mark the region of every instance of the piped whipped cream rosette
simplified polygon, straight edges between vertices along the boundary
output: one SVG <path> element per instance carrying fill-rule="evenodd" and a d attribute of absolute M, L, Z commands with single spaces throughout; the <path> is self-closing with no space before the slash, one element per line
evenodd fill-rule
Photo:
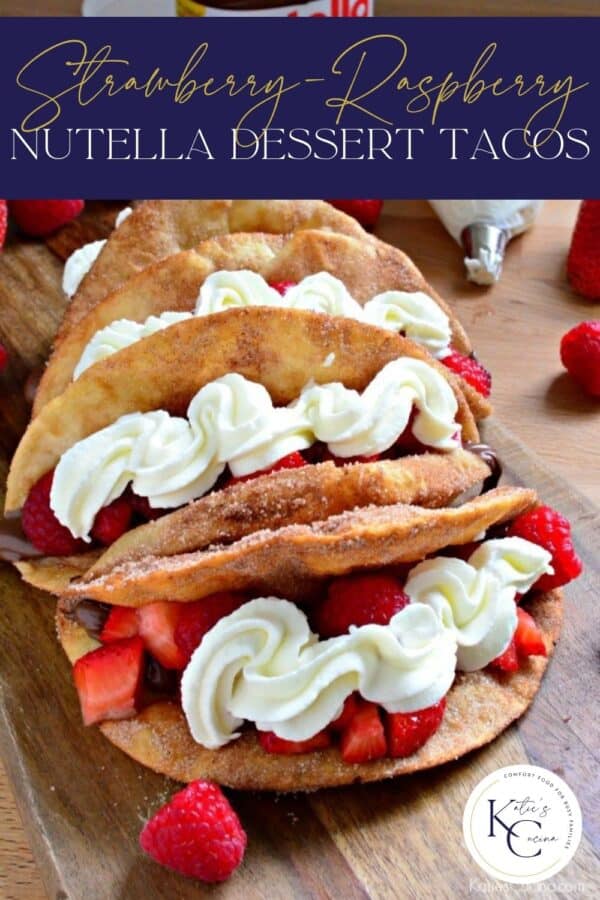
<path fill-rule="evenodd" d="M 87 576 L 68 590 L 60 603 L 59 635 L 72 661 L 86 722 L 102 720 L 102 731 L 112 742 L 148 766 L 183 781 L 205 776 L 236 788 L 298 790 L 386 777 L 446 762 L 490 740 L 526 709 L 537 689 L 560 626 L 561 594 L 540 586 L 566 581 L 563 553 L 571 551 L 554 543 L 552 555 L 542 544 L 519 535 L 538 533 L 530 523 L 537 498 L 530 490 L 503 487 L 458 507 L 432 510 L 399 506 L 352 511 L 322 522 L 261 532 L 230 545 L 182 555 L 125 562 L 100 577 Z M 96 633 L 83 627 L 95 602 L 111 603 L 138 621 L 142 647 L 182 673 L 181 700 L 134 701 L 121 722 L 111 706 L 108 720 L 80 677 L 79 667 L 111 665 L 111 649 L 101 638 L 112 622 L 112 613 Z M 177 654 L 177 635 L 187 650 L 181 657 L 161 656 L 171 645 Z M 196 645 L 182 638 L 193 627 Z M 199 632 L 195 616 L 205 624 Z"/>
<path fill-rule="evenodd" d="M 209 315 L 240 307 L 261 306 L 309 310 L 330 315 L 348 317 L 403 334 L 424 347 L 435 357 L 442 359 L 450 354 L 451 330 L 449 318 L 433 298 L 422 292 L 386 291 L 373 297 L 362 306 L 352 297 L 341 280 L 326 271 L 307 276 L 299 283 L 290 287 L 282 294 L 270 286 L 261 275 L 249 270 L 235 271 L 219 271 L 210 275 L 203 284 L 193 313 L 167 311 L 157 316 L 152 316 L 140 323 L 125 319 L 117 320 L 96 333 L 87 345 L 74 371 L 75 379 L 91 365 L 160 330 L 192 317 Z"/>

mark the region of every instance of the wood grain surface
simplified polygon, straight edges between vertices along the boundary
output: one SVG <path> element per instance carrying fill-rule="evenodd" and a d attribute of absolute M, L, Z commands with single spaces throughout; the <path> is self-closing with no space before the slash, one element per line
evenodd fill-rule
<path fill-rule="evenodd" d="M 454 302 L 480 356 L 494 372 L 494 399 L 499 419 L 486 426 L 486 437 L 500 449 L 510 479 L 537 487 L 546 501 L 558 506 L 574 523 L 578 547 L 586 564 L 586 574 L 568 594 L 565 632 L 540 693 L 526 718 L 486 749 L 438 771 L 377 786 L 319 793 L 307 798 L 236 796 L 234 802 L 250 834 L 249 851 L 241 873 L 215 895 L 236 898 L 272 897 L 420 898 L 431 892 L 440 897 L 466 896 L 471 878 L 474 897 L 492 885 L 469 859 L 461 838 L 462 806 L 478 779 L 501 765 L 528 760 L 558 771 L 576 791 L 584 811 L 585 839 L 560 879 L 586 897 L 600 894 L 598 760 L 600 740 L 590 703 L 598 697 L 597 658 L 600 520 L 595 504 L 600 500 L 597 445 L 600 407 L 586 400 L 559 369 L 559 337 L 574 321 L 600 315 L 600 309 L 575 297 L 565 284 L 563 264 L 577 204 L 563 201 L 548 203 L 535 230 L 512 243 L 501 283 L 489 291 L 465 283 L 460 252 L 424 202 L 388 202 L 377 233 L 408 251 L 442 295 Z M 0 617 L 1 748 L 29 837 L 24 836 L 5 774 L 0 773 L 0 897 L 10 900 L 40 900 L 44 897 L 94 898 L 182 898 L 202 896 L 203 891 L 145 862 L 135 845 L 142 820 L 172 788 L 164 780 L 140 769 L 107 744 L 94 729 L 82 729 L 68 668 L 54 639 L 51 608 L 46 597 L 25 587 L 8 567 L 0 576 L 0 602 L 9 614 Z M 64 302 L 59 287 L 61 264 L 46 246 L 13 238 L 0 258 L 0 339 L 11 351 L 11 366 L 0 383 L 0 455 L 5 461 L 28 414 L 19 389 L 30 368 L 45 357 Z M 103 206 L 92 206 L 87 215 L 95 222 L 107 217 Z M 527 896 L 522 890 L 510 888 L 505 896 Z M 568 896 L 551 888 L 550 896 Z M 32 861 L 30 844 L 41 867 Z M 557 478 L 547 465 L 570 481 Z"/>

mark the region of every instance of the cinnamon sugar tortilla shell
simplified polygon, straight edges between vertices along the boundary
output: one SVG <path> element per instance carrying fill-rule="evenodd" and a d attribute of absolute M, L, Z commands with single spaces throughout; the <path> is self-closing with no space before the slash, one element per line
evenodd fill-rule
<path fill-rule="evenodd" d="M 186 249 L 216 235 L 251 231 L 284 234 L 304 228 L 323 228 L 369 240 L 369 236 L 354 219 L 321 200 L 162 200 L 139 202 L 131 214 L 109 237 L 100 255 L 82 282 L 67 310 L 56 343 L 61 342 L 65 334 L 101 300 L 138 272 L 158 261 Z"/>
<path fill-rule="evenodd" d="M 20 508 L 36 480 L 55 467 L 62 454 L 78 441 L 112 423 L 125 413 L 164 409 L 176 414 L 184 414 L 192 398 L 203 385 L 232 371 L 265 385 L 275 404 L 285 404 L 297 398 L 310 378 L 319 384 L 338 381 L 361 392 L 388 361 L 404 356 L 420 359 L 436 368 L 452 387 L 458 402 L 457 421 L 461 424 L 463 440 L 478 441 L 477 426 L 455 376 L 419 347 L 399 335 L 349 319 L 300 310 L 249 307 L 192 319 L 174 325 L 123 350 L 89 368 L 59 396 L 46 405 L 28 427 L 13 458 L 7 481 L 6 511 Z"/>
<path fill-rule="evenodd" d="M 105 551 L 89 570 L 89 577 L 96 577 L 123 563 L 151 556 L 171 556 L 205 548 L 214 544 L 229 544 L 249 534 L 267 528 L 272 529 L 291 524 L 308 524 L 357 507 L 399 503 L 435 507 L 442 507 L 489 476 L 489 469 L 478 457 L 464 449 L 447 454 L 428 454 L 372 463 L 350 464 L 339 468 L 330 462 L 277 472 L 212 493 L 170 514 L 126 533 Z"/>
<path fill-rule="evenodd" d="M 35 587 L 56 594 L 62 593 L 68 586 L 72 579 L 81 577 L 96 561 L 100 554 L 99 550 L 74 556 L 62 557 L 45 557 L 28 559 L 15 562 L 14 564 L 22 576 L 23 580 Z"/>
<path fill-rule="evenodd" d="M 231 544 L 171 557 L 151 557 L 124 563 L 97 577 L 87 575 L 66 589 L 64 596 L 72 602 L 82 597 L 124 606 L 139 606 L 163 598 L 185 602 L 197 600 L 215 592 L 231 590 L 249 590 L 256 594 L 282 596 L 292 600 L 300 600 L 313 593 L 329 578 L 357 571 L 418 560 L 446 546 L 471 542 L 493 524 L 511 519 L 532 506 L 536 498 L 535 492 L 520 488 L 505 487 L 496 489 L 458 507 L 432 510 L 414 506 L 396 505 L 353 510 L 310 525 L 295 525 L 256 532 Z"/>
<path fill-rule="evenodd" d="M 219 237 L 203 243 L 194 249 L 168 258 L 144 270 L 90 309 L 89 313 L 65 329 L 46 369 L 35 397 L 33 415 L 37 415 L 47 402 L 64 391 L 72 379 L 74 370 L 89 340 L 100 330 L 116 320 L 124 318 L 139 322 L 167 311 L 193 311 L 202 282 L 215 270 L 251 269 L 260 273 L 269 281 L 299 281 L 306 276 L 321 271 L 327 271 L 342 279 L 353 296 L 361 303 L 386 290 L 424 291 L 434 298 L 450 319 L 453 346 L 466 355 L 472 350 L 463 329 L 450 308 L 438 297 L 406 255 L 399 250 L 373 238 L 368 241 L 345 235 L 309 230 L 286 236 L 244 233 Z M 477 419 L 489 414 L 489 405 L 472 387 L 463 385 Z"/>
<path fill-rule="evenodd" d="M 441 727 L 418 752 L 404 759 L 384 759 L 365 764 L 350 765 L 343 762 L 336 747 L 314 753 L 286 756 L 263 752 L 254 730 L 244 732 L 241 738 L 215 751 L 207 750 L 193 740 L 180 706 L 166 701 L 154 703 L 132 719 L 102 722 L 100 729 L 111 742 L 137 761 L 160 773 L 182 782 L 204 778 L 232 788 L 247 790 L 302 791 L 373 781 L 416 772 L 451 761 L 490 742 L 526 711 L 538 690 L 548 662 L 547 658 L 535 655 L 522 662 L 518 673 L 505 674 L 487 669 L 458 675 L 448 695 L 446 712 Z M 563 592 L 555 590 L 534 597 L 527 607 L 542 631 L 549 657 L 559 636 L 562 618 Z M 98 645 L 82 628 L 66 618 L 59 605 L 57 621 L 59 638 L 71 662 Z"/>

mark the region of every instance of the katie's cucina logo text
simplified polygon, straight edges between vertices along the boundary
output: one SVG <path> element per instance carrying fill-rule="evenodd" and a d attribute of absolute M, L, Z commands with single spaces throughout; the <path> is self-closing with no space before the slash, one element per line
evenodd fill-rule
<path fill-rule="evenodd" d="M 502 881 L 525 884 L 543 881 L 559 872 L 573 856 L 581 839 L 581 812 L 575 795 L 561 778 L 547 770 L 532 766 L 513 766 L 496 771 L 481 781 L 472 792 L 466 805 L 463 818 L 463 832 L 466 844 L 474 860 L 490 875 Z"/>

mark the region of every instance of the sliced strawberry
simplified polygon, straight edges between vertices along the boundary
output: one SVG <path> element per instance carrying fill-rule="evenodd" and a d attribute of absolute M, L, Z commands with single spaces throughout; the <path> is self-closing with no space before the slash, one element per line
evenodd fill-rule
<path fill-rule="evenodd" d="M 184 604 L 166 601 L 158 601 L 138 608 L 139 633 L 148 652 L 153 656 L 167 669 L 183 669 L 188 661 L 186 653 L 176 644 L 175 633 Z"/>
<path fill-rule="evenodd" d="M 227 486 L 252 480 L 260 476 L 286 469 L 293 469 L 305 466 L 307 463 L 300 452 L 296 451 L 280 459 L 270 467 L 249 474 L 244 476 L 232 476 L 227 483 Z"/>
<path fill-rule="evenodd" d="M 80 701 L 84 724 L 89 725 L 108 719 L 122 719 L 135 715 L 144 669 L 144 644 L 138 636 L 103 646 L 79 658 L 73 668 L 73 674 Z"/>
<path fill-rule="evenodd" d="M 290 755 L 306 753 L 327 748 L 331 743 L 331 737 L 327 731 L 323 730 L 307 740 L 301 741 L 292 741 L 283 739 L 279 737 L 272 732 L 258 732 L 260 745 L 266 752 L 278 754 Z"/>
<path fill-rule="evenodd" d="M 140 496 L 132 492 L 131 491 L 128 498 L 134 512 L 136 514 L 143 519 L 149 521 L 156 519 L 170 511 L 162 508 L 155 508 L 151 507 L 148 498 Z"/>
<path fill-rule="evenodd" d="M 519 668 L 519 663 L 517 650 L 514 636 L 508 646 L 503 653 L 490 662 L 491 666 L 505 672 L 516 672 Z"/>
<path fill-rule="evenodd" d="M 349 724 L 359 710 L 360 702 L 360 697 L 356 694 L 351 694 L 345 700 L 342 711 L 338 718 L 331 722 L 329 728 L 335 731 L 343 731 Z"/>
<path fill-rule="evenodd" d="M 358 710 L 341 735 L 340 749 L 343 760 L 347 763 L 363 763 L 384 757 L 387 752 L 386 739 L 378 708 L 375 704 L 364 701 L 359 706 Z"/>
<path fill-rule="evenodd" d="M 517 610 L 518 622 L 514 637 L 514 641 L 518 655 L 525 657 L 532 655 L 547 655 L 546 647 L 541 630 L 531 615 L 523 609 L 519 607 Z"/>
<path fill-rule="evenodd" d="M 139 626 L 137 612 L 135 608 L 116 606 L 112 606 L 100 635 L 100 639 L 102 643 L 111 643 L 115 641 L 133 637 L 137 635 L 139 630 Z"/>
<path fill-rule="evenodd" d="M 179 604 L 181 608 L 175 629 L 174 638 L 177 646 L 184 655 L 186 665 L 206 633 L 222 618 L 228 615 L 248 600 L 245 594 L 230 592 L 219 592 L 192 603 Z"/>
<path fill-rule="evenodd" d="M 387 714 L 387 735 L 389 755 L 394 758 L 398 758 L 410 756 L 423 746 L 438 729 L 442 721 L 446 706 L 446 699 L 445 697 L 436 704 L 427 708 L 411 713 Z"/>

